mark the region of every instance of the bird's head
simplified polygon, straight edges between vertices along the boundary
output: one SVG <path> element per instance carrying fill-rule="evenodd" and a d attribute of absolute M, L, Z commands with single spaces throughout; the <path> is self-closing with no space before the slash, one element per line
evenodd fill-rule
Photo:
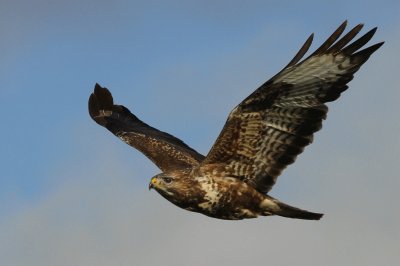
<path fill-rule="evenodd" d="M 149 190 L 154 188 L 155 189 L 158 191 L 159 190 L 166 190 L 170 187 L 171 187 L 174 182 L 174 179 L 176 178 L 168 176 L 163 173 L 161 173 L 151 178 L 151 180 L 149 184 Z"/>
<path fill-rule="evenodd" d="M 192 186 L 192 181 L 188 178 L 170 173 L 166 174 L 167 173 L 161 173 L 151 178 L 149 185 L 149 190 L 154 189 L 164 197 L 174 203 L 178 198 L 180 199 L 184 198 L 188 191 Z"/>
<path fill-rule="evenodd" d="M 176 177 L 162 173 L 151 178 L 151 180 L 149 184 L 149 190 L 154 189 L 164 196 L 173 196 L 175 193 L 176 189 L 180 186 L 179 183 L 180 183 Z"/>

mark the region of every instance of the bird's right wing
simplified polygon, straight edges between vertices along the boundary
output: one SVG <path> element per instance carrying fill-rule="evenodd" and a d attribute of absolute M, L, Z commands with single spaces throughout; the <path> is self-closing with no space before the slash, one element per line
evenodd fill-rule
<path fill-rule="evenodd" d="M 131 146 L 139 150 L 144 154 L 164 172 L 172 171 L 178 169 L 196 166 L 204 159 L 204 156 L 198 153 L 179 139 L 167 133 L 158 130 L 141 121 L 126 108 L 121 105 L 114 105 L 113 98 L 109 90 L 96 84 L 93 92 L 90 96 L 88 106 L 90 115 L 95 122 L 106 128 L 119 138 Z"/>

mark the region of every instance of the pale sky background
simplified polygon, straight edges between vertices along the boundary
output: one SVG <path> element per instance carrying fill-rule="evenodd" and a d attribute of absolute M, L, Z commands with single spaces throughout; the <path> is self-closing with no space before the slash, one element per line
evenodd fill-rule
<path fill-rule="evenodd" d="M 400 258 L 399 166 L 400 162 L 399 117 L 400 1 L 292 1 L 178 1 L 0 0 L 0 111 L 2 115 L 0 137 L 0 265 L 12 266 L 197 265 L 398 265 Z M 315 141 L 279 179 L 271 195 L 295 206 L 326 214 L 320 222 L 271 217 L 240 221 L 224 221 L 181 210 L 147 189 L 148 180 L 159 171 L 150 161 L 92 121 L 87 112 L 87 100 L 96 81 L 110 89 L 117 103 L 123 104 L 145 121 L 182 139 L 201 153 L 206 154 L 220 131 L 230 110 L 262 83 L 286 65 L 311 32 L 315 33 L 314 49 L 347 18 L 351 27 L 363 21 L 366 30 L 378 26 L 378 31 L 371 44 L 384 40 L 385 44 L 357 74 L 349 89 L 337 102 L 330 104 L 330 113 L 322 131 L 316 134 Z"/>

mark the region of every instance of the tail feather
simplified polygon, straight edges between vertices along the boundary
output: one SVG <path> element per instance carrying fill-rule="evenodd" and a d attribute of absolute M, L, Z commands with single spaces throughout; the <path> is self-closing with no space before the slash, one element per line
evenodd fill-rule
<path fill-rule="evenodd" d="M 281 202 L 278 200 L 271 197 L 270 197 L 266 199 L 265 199 L 261 205 L 267 215 L 275 214 L 283 217 L 299 219 L 312 220 L 320 220 L 323 215 L 324 214 L 311 212 L 294 207 L 291 206 Z"/>
<path fill-rule="evenodd" d="M 281 209 L 281 211 L 277 213 L 276 214 L 280 216 L 291 218 L 301 219 L 312 220 L 319 220 L 322 218 L 323 214 L 319 213 L 316 213 L 304 210 L 294 207 L 288 205 L 283 203 L 279 203 L 281 204 L 278 204 Z"/>

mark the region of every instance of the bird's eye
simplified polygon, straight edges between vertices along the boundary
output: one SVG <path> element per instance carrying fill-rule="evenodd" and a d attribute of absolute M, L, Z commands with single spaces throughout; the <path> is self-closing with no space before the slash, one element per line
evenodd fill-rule
<path fill-rule="evenodd" d="M 172 182 L 172 178 L 168 177 L 164 177 L 163 179 L 165 183 L 171 183 Z"/>

